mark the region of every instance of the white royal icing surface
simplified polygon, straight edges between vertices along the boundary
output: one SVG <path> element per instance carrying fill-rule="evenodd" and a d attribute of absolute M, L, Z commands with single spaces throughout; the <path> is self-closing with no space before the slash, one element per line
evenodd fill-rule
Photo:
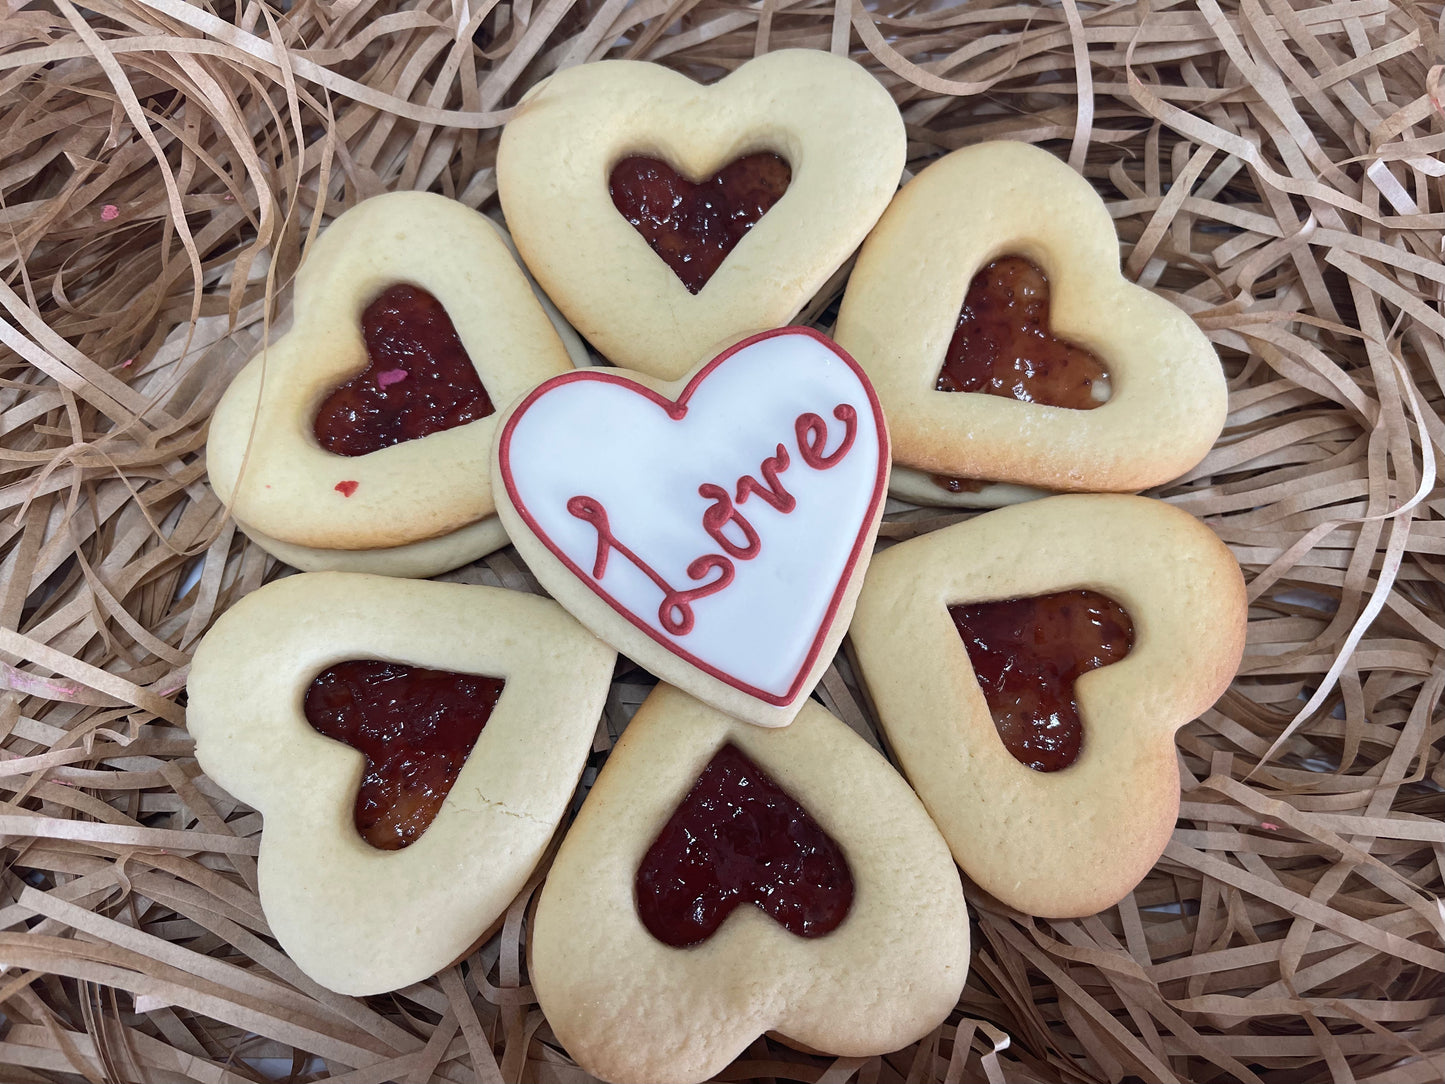
<path fill-rule="evenodd" d="M 780 700 L 790 696 L 828 622 L 882 483 L 878 413 L 861 375 L 822 338 L 792 330 L 750 341 L 706 369 L 674 421 L 665 406 L 623 378 L 575 379 L 578 373 L 551 383 L 515 414 L 504 445 L 504 474 L 513 503 L 546 545 L 655 638 L 736 686 Z M 733 579 L 727 587 L 691 602 L 692 628 L 682 633 L 667 630 L 658 613 L 666 592 L 632 560 L 611 547 L 600 581 L 592 577 L 600 545 L 595 519 L 578 518 L 567 506 L 575 498 L 590 498 L 605 511 L 610 534 L 675 590 L 693 589 L 724 576 L 722 564 L 731 564 Z M 757 555 L 747 560 L 728 552 L 704 526 L 704 514 L 718 502 L 698 494 L 707 482 L 722 488 L 756 534 Z M 782 444 L 790 461 L 777 480 L 797 504 L 785 514 L 754 493 L 737 502 L 739 478 L 750 475 L 767 488 L 762 464 Z M 851 448 L 826 470 L 810 464 L 797 429 L 799 418 L 814 414 L 827 424 L 826 440 L 812 458 L 836 456 L 848 427 L 834 413 L 839 406 L 852 409 L 856 430 Z M 735 549 L 747 551 L 750 540 L 737 521 L 720 528 Z M 689 564 L 711 554 L 720 558 L 696 580 L 688 575 Z"/>

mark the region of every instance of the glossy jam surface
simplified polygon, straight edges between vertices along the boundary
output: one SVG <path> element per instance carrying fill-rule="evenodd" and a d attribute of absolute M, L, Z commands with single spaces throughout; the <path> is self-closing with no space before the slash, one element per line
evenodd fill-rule
<path fill-rule="evenodd" d="M 773 153 L 758 153 L 739 158 L 709 178 L 695 185 L 659 159 L 639 156 L 626 157 L 612 169 L 609 184 L 613 203 L 693 294 L 698 294 L 741 238 L 786 193 L 792 174 L 787 161 Z"/>
<path fill-rule="evenodd" d="M 357 830 L 368 843 L 380 849 L 395 850 L 411 845 L 431 825 L 491 714 L 504 686 L 503 679 L 421 668 L 374 660 L 353 660 L 337 664 L 315 677 L 304 699 L 304 714 L 313 728 L 362 752 L 367 759 L 353 814 Z"/>
<path fill-rule="evenodd" d="M 362 328 L 369 364 L 365 371 L 334 389 L 322 403 L 314 420 L 314 432 L 322 447 L 338 455 L 357 456 L 471 422 L 494 413 L 494 407 L 443 306 L 433 295 L 415 286 L 400 283 L 385 290 L 362 314 Z"/>
<path fill-rule="evenodd" d="M 1082 741 L 1082 726 L 1074 693 L 1074 682 L 1082 673 L 1122 660 L 1133 645 L 1133 625 L 1125 609 L 1106 597 L 1093 591 L 1070 591 L 1048 595 L 949 608 L 987 702 L 997 730 L 1010 754 L 1029 767 L 1046 773 L 1067 767 L 1078 755 Z"/>
<path fill-rule="evenodd" d="M 976 493 L 982 491 L 989 483 L 980 479 L 973 479 L 933 474 L 930 478 L 933 484 L 951 493 Z"/>
<path fill-rule="evenodd" d="M 1049 329 L 1049 284 L 1042 270 L 1022 257 L 1006 256 L 993 261 L 976 274 L 969 286 L 936 386 L 938 391 L 979 392 L 1045 405 L 1088 410 L 1101 405 L 1108 397 L 1107 373 L 1099 359 L 1087 350 L 1055 337 Z"/>
<path fill-rule="evenodd" d="M 799 804 L 738 748 L 728 743 L 717 752 L 647 852 L 634 880 L 637 904 L 642 924 L 659 940 L 673 947 L 686 947 L 707 940 L 739 904 L 751 902 L 794 934 L 813 939 L 835 930 L 849 912 L 854 892 L 851 872 L 840 848 Z"/>

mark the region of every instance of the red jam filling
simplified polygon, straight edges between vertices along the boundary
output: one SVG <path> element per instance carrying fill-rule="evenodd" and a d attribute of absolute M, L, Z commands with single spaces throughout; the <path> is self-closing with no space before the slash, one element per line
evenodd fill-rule
<path fill-rule="evenodd" d="M 977 493 L 982 491 L 989 483 L 983 480 L 940 475 L 935 474 L 930 476 L 931 481 L 937 486 L 951 493 Z"/>
<path fill-rule="evenodd" d="M 313 728 L 362 752 L 367 761 L 353 812 L 357 831 L 377 849 L 398 850 L 416 841 L 434 820 L 491 714 L 504 686 L 503 679 L 421 668 L 374 660 L 353 660 L 337 664 L 315 677 L 304 698 L 304 714 Z"/>
<path fill-rule="evenodd" d="M 708 939 L 740 903 L 752 903 L 793 933 L 810 939 L 833 931 L 849 912 L 854 892 L 851 872 L 840 848 L 802 807 L 739 749 L 728 743 L 717 752 L 646 853 L 635 879 L 636 902 L 642 923 L 659 941 L 680 949 Z"/>
<path fill-rule="evenodd" d="M 1082 726 L 1074 693 L 1074 681 L 1083 673 L 1124 659 L 1133 645 L 1134 629 L 1126 610 L 1097 592 L 1078 590 L 1047 595 L 949 608 L 1004 745 L 1017 760 L 1038 771 L 1049 772 L 1067 767 L 1078 755 L 1082 740 Z"/>
<path fill-rule="evenodd" d="M 613 203 L 693 294 L 698 294 L 741 238 L 786 193 L 792 174 L 787 161 L 773 153 L 756 153 L 737 159 L 700 184 L 689 181 L 660 159 L 638 156 L 624 158 L 611 170 L 609 185 Z"/>
<path fill-rule="evenodd" d="M 389 288 L 365 309 L 361 323 L 369 364 L 362 373 L 335 388 L 319 407 L 313 428 L 321 447 L 340 456 L 357 456 L 471 422 L 494 413 L 494 407 L 443 306 L 433 295 L 413 285 L 399 284 Z"/>
<path fill-rule="evenodd" d="M 970 284 L 936 384 L 937 390 L 952 392 L 981 392 L 1028 402 L 1077 409 L 1093 409 L 1107 399 L 1107 370 L 1092 352 L 1055 337 L 1049 330 L 1049 284 L 1042 270 L 1024 258 L 1009 255 L 993 261 L 976 274 Z"/>

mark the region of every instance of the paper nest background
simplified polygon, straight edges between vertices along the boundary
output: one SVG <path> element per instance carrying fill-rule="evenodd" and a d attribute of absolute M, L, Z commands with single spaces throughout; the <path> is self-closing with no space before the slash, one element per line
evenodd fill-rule
<path fill-rule="evenodd" d="M 458 0 L 261 4 L 10 2 L 0 29 L 0 420 L 0 605 L 3 879 L 0 901 L 0 1066 L 5 1080 L 585 1080 L 558 1048 L 525 980 L 523 894 L 499 935 L 461 965 L 420 986 L 363 1002 L 326 993 L 300 975 L 269 939 L 254 889 L 259 818 L 199 776 L 183 722 L 189 652 L 217 614 L 281 570 L 239 534 L 204 482 L 205 421 L 229 378 L 285 312 L 300 255 L 326 217 L 380 191 L 424 187 L 494 211 L 497 128 L 524 89 L 557 68 L 606 56 L 654 59 L 709 80 L 765 49 L 796 45 L 848 53 L 881 78 L 905 111 L 912 172 L 944 151 L 991 137 L 1039 142 L 1086 173 L 1115 215 L 1127 275 L 1184 305 L 1219 347 L 1231 381 L 1231 413 L 1222 440 L 1201 466 L 1157 495 L 1203 518 L 1232 546 L 1250 582 L 1249 642 L 1240 676 L 1218 706 L 1179 734 L 1182 816 L 1165 856 L 1128 900 L 1093 919 L 1046 922 L 1011 913 L 969 885 L 975 948 L 967 991 L 950 1021 L 919 1044 L 884 1058 L 829 1060 L 759 1039 L 720 1080 L 1435 1081 L 1445 1072 L 1443 711 L 1445 654 L 1445 491 L 1437 485 L 1445 379 L 1442 4 L 1379 0 L 1014 5 L 776 0 Z M 845 658 L 823 680 L 822 701 L 875 742 L 874 726 Z M 647 685 L 634 670 L 614 683 L 588 781 Z M 448 578 L 536 589 L 509 549 Z M 880 544 L 955 521 L 957 513 L 893 512 Z M 826 329 L 836 288 L 803 315 Z"/>

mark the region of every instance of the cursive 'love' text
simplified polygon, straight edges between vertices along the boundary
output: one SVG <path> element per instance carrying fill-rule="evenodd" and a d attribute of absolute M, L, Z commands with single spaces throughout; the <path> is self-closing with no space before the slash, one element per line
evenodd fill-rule
<path fill-rule="evenodd" d="M 698 494 L 711 503 L 702 516 L 702 527 L 722 552 L 701 555 L 687 565 L 686 574 L 697 586 L 678 589 L 616 535 L 603 503 L 595 497 L 579 495 L 569 499 L 565 507 L 572 516 L 591 525 L 598 536 L 591 577 L 601 582 L 613 551 L 649 578 L 662 594 L 657 616 L 662 629 L 673 636 L 686 636 L 695 626 L 694 602 L 727 589 L 736 576 L 736 562 L 755 560 L 762 551 L 763 541 L 757 529 L 738 507 L 754 497 L 786 516 L 796 508 L 797 501 L 780 477 L 792 467 L 793 459 L 784 443 L 777 444 L 775 454 L 762 460 L 758 472 L 762 480 L 751 474 L 739 476 L 732 490 L 708 481 L 698 487 Z M 795 418 L 794 434 L 797 456 L 812 471 L 827 471 L 845 459 L 854 446 L 858 426 L 856 409 L 841 403 L 831 413 L 843 427 L 843 435 L 831 452 L 826 450 L 830 436 L 829 425 L 822 416 L 809 412 Z"/>

